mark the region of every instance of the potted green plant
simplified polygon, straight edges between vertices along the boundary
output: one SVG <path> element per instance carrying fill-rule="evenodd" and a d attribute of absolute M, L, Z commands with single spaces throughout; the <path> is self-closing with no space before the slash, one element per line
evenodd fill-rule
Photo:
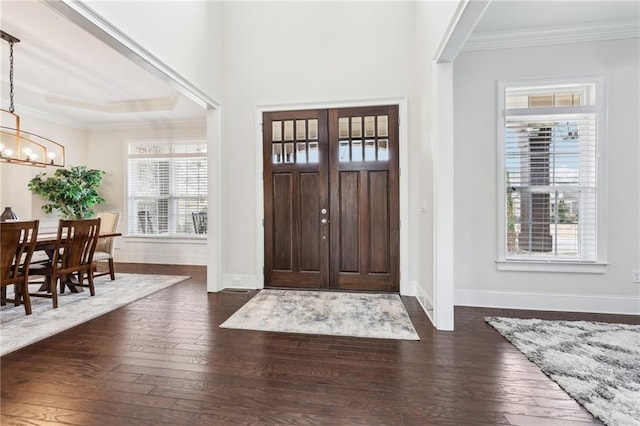
<path fill-rule="evenodd" d="M 66 219 L 83 219 L 92 217 L 95 213 L 90 209 L 93 205 L 106 202 L 98 193 L 98 189 L 102 183 L 102 179 L 105 172 L 100 170 L 89 169 L 85 166 L 75 166 L 68 169 L 58 169 L 52 177 L 47 177 L 45 173 L 40 173 L 29 182 L 28 187 L 32 192 L 44 198 L 48 203 L 41 207 L 44 212 L 49 214 L 56 210 Z"/>

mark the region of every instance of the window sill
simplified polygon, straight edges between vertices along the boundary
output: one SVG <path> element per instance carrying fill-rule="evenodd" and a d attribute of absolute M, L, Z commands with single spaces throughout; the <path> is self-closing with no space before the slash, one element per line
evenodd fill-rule
<path fill-rule="evenodd" d="M 496 260 L 496 267 L 498 271 L 512 271 L 535 272 L 548 272 L 579 273 L 602 274 L 607 272 L 608 263 L 599 262 L 582 262 L 560 261 L 536 261 L 514 260 L 503 260 Z"/>
<path fill-rule="evenodd" d="M 123 240 L 127 242 L 140 243 L 158 243 L 163 244 L 167 243 L 174 244 L 207 244 L 207 236 L 197 237 L 171 236 L 143 236 L 129 235 L 123 237 Z"/>

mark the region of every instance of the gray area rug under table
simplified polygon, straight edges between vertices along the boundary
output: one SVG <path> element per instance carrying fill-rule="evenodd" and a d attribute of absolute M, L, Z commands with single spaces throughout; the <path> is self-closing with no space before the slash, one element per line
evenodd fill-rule
<path fill-rule="evenodd" d="M 32 315 L 25 315 L 24 305 L 16 306 L 10 302 L 0 308 L 0 356 L 4 355 L 102 315 L 189 278 L 188 276 L 166 275 L 134 274 L 116 273 L 116 280 L 111 281 L 109 276 L 103 276 L 95 279 L 95 296 L 91 297 L 88 288 L 79 293 L 72 293 L 68 291 L 58 296 L 58 309 L 53 309 L 51 298 L 31 297 L 32 307 Z M 13 286 L 9 286 L 7 296 L 12 297 Z"/>
<path fill-rule="evenodd" d="M 262 290 L 219 327 L 227 328 L 296 333 L 411 340 L 420 340 L 398 294 L 382 294 L 292 290 Z"/>
<path fill-rule="evenodd" d="M 640 325 L 613 324 L 597 322 L 579 321 L 551 321 L 536 319 L 521 319 L 497 317 L 488 317 L 484 320 L 497 330 L 542 370 L 548 376 L 557 383 L 573 398 L 581 404 L 592 414 L 609 426 L 640 426 Z"/>

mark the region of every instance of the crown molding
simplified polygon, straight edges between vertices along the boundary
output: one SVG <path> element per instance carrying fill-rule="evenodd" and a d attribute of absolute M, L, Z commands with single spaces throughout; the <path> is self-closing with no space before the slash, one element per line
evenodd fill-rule
<path fill-rule="evenodd" d="M 571 43 L 634 38 L 640 38 L 640 23 L 636 20 L 599 23 L 595 24 L 515 30 L 476 33 L 471 35 L 462 50 L 463 52 L 511 48 L 516 48 Z"/>
<path fill-rule="evenodd" d="M 21 105 L 16 107 L 16 113 L 27 120 L 30 118 L 41 120 L 54 124 L 82 131 L 90 130 L 85 123 L 75 120 L 66 118 L 62 118 L 58 115 L 49 113 L 40 109 L 34 108 L 27 105 Z M 25 126 L 24 130 L 28 130 Z"/>
<path fill-rule="evenodd" d="M 151 129 L 160 130 L 167 130 L 202 129 L 206 129 L 206 118 L 194 118 L 175 119 L 171 120 L 165 120 L 126 122 L 98 123 L 90 124 L 87 129 L 90 132 L 128 131 L 147 130 Z"/>
<path fill-rule="evenodd" d="M 171 111 L 175 109 L 177 102 L 177 93 L 175 96 L 143 99 L 133 99 L 121 101 L 95 101 L 78 97 L 55 94 L 46 94 L 43 99 L 48 103 L 81 109 L 113 114 L 137 113 L 146 112 Z"/>
<path fill-rule="evenodd" d="M 16 108 L 16 113 L 28 123 L 28 119 L 33 118 L 80 131 L 91 132 L 132 130 L 136 130 L 153 128 L 160 129 L 171 129 L 206 128 L 206 118 L 194 117 L 188 117 L 173 119 L 149 119 L 125 120 L 114 122 L 82 122 L 64 118 L 57 115 L 48 113 L 39 109 L 35 109 L 28 106 L 20 106 L 20 108 Z M 28 124 L 27 124 L 24 129 L 28 131 Z"/>

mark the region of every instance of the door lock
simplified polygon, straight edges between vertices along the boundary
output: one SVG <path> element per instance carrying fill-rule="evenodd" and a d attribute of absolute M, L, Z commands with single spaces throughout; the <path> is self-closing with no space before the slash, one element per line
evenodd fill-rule
<path fill-rule="evenodd" d="M 327 213 L 327 209 L 323 208 L 322 210 L 321 208 L 321 214 L 323 214 L 323 215 Z"/>

